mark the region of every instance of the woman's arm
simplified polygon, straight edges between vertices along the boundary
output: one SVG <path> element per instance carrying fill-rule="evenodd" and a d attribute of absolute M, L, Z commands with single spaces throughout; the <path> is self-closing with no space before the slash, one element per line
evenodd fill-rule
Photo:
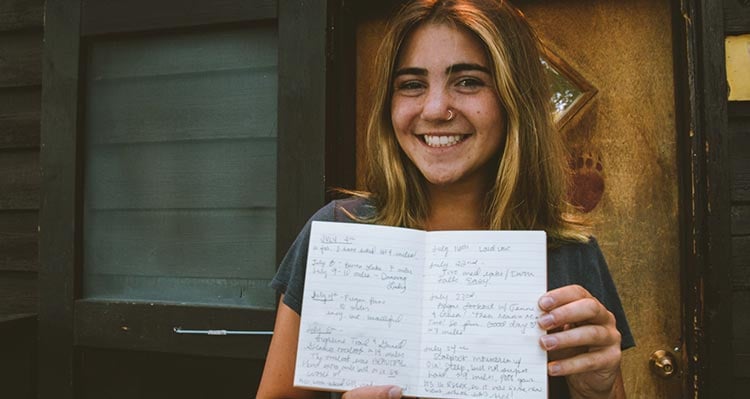
<path fill-rule="evenodd" d="M 294 388 L 293 383 L 300 323 L 300 316 L 283 302 L 283 295 L 278 308 L 274 330 L 274 332 L 257 395 L 257 399 L 287 399 L 328 398 L 330 394 L 325 392 L 320 392 Z M 344 394 L 343 399 L 401 399 L 401 388 L 394 386 L 374 386 L 355 389 Z"/>
<path fill-rule="evenodd" d="M 550 332 L 540 339 L 542 347 L 549 352 L 548 373 L 553 376 L 565 376 L 572 398 L 625 398 L 620 366 L 621 356 L 621 333 L 617 330 L 615 316 L 584 288 L 578 285 L 570 285 L 547 292 L 539 301 L 540 308 L 546 312 L 539 320 L 540 326 Z"/>
<path fill-rule="evenodd" d="M 283 297 L 279 303 L 274 330 L 257 396 L 258 399 L 292 399 L 325 398 L 328 394 L 300 389 L 293 387 L 293 382 L 300 322 L 300 316 L 283 302 Z"/>

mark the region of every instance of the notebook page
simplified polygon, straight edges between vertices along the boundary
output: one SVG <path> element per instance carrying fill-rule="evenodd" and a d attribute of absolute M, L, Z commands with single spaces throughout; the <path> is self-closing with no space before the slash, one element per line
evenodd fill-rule
<path fill-rule="evenodd" d="M 324 222 L 313 222 L 311 232 L 295 374 L 294 386 L 333 390 L 349 390 L 356 387 L 371 385 L 400 385 L 406 395 L 415 388 L 418 377 L 420 317 L 422 299 L 421 282 L 424 259 L 424 231 L 360 224 Z"/>
<path fill-rule="evenodd" d="M 546 234 L 542 231 L 465 231 L 461 232 L 427 232 L 426 267 L 424 282 L 421 375 L 418 396 L 446 398 L 497 398 L 526 399 L 547 398 L 547 356 L 538 343 L 545 331 L 538 327 L 537 320 L 541 313 L 536 302 L 546 291 Z"/>

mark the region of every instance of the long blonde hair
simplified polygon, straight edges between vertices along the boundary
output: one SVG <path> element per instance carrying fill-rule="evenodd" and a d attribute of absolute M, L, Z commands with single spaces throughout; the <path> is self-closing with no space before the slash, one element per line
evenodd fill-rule
<path fill-rule="evenodd" d="M 552 239 L 585 241 L 587 237 L 581 224 L 569 214 L 569 206 L 565 200 L 567 188 L 566 158 L 561 138 L 553 126 L 548 84 L 540 59 L 539 41 L 520 11 L 500 0 L 420 0 L 408 2 L 391 21 L 377 55 L 374 100 L 367 130 L 365 191 L 358 194 L 369 198 L 377 212 L 367 221 L 385 225 L 421 228 L 430 212 L 425 179 L 401 149 L 396 139 L 391 120 L 390 107 L 393 73 L 402 44 L 416 27 L 427 24 L 448 24 L 471 31 L 484 46 L 491 64 L 495 86 L 506 116 L 506 138 L 491 191 L 487 194 L 483 215 L 487 228 L 510 230 L 532 229 L 545 230 Z"/>

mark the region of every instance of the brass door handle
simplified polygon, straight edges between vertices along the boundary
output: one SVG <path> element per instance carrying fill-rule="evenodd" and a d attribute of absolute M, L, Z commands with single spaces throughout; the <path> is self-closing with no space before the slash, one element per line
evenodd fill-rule
<path fill-rule="evenodd" d="M 668 378 L 676 374 L 677 374 L 677 362 L 675 356 L 671 352 L 663 350 L 657 350 L 651 354 L 649 362 L 651 370 L 653 373 L 663 378 Z"/>

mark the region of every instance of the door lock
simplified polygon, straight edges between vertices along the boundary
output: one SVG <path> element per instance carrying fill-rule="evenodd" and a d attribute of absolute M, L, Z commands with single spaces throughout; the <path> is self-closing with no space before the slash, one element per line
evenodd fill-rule
<path fill-rule="evenodd" d="M 663 350 L 657 350 L 651 354 L 649 362 L 651 370 L 653 373 L 663 378 L 667 378 L 671 377 L 677 373 L 677 362 L 675 356 L 671 352 Z"/>

